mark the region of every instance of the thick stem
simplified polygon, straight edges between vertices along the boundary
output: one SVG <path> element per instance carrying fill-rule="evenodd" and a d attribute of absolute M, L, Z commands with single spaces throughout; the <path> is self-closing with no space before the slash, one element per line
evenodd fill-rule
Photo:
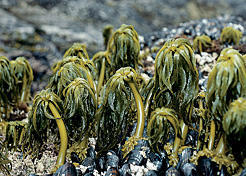
<path fill-rule="evenodd" d="M 210 135 L 209 139 L 208 148 L 211 152 L 212 151 L 214 143 L 215 137 L 215 123 L 213 119 L 211 122 L 210 131 Z"/>
<path fill-rule="evenodd" d="M 203 121 L 201 117 L 200 116 L 199 125 L 199 129 L 198 140 L 197 149 L 199 150 L 201 146 L 201 143 L 200 138 L 203 127 Z"/>
<path fill-rule="evenodd" d="M 202 51 L 202 44 L 203 43 L 199 42 L 199 53 L 203 52 Z"/>
<path fill-rule="evenodd" d="M 21 97 L 20 101 L 23 102 L 25 101 L 26 93 L 25 89 L 22 89 L 21 96 Z"/>
<path fill-rule="evenodd" d="M 96 91 L 96 88 L 94 84 L 92 76 L 90 72 L 90 71 L 87 70 L 86 72 L 86 76 L 89 84 L 91 88 L 95 91 Z"/>
<path fill-rule="evenodd" d="M 173 146 L 173 150 L 174 156 L 178 156 L 178 150 L 180 146 L 181 139 L 176 135 Z"/>
<path fill-rule="evenodd" d="M 207 142 L 208 138 L 208 126 L 206 126 L 206 131 L 204 141 Z M 205 150 L 206 149 L 206 145 L 203 145 L 203 150 Z"/>
<path fill-rule="evenodd" d="M 216 153 L 219 154 L 225 154 L 225 145 L 224 140 L 224 136 L 223 133 L 216 148 Z"/>
<path fill-rule="evenodd" d="M 26 88 L 27 84 L 26 81 L 24 81 L 22 87 L 21 92 L 21 96 L 20 101 L 22 102 L 24 102 L 28 99 L 26 98 L 27 92 Z M 24 79 L 26 79 L 25 76 Z"/>
<path fill-rule="evenodd" d="M 96 97 L 99 97 L 99 94 L 104 80 L 105 70 L 106 65 L 105 60 L 107 59 L 103 58 L 102 60 L 100 74 L 98 83 L 97 92 L 98 96 Z"/>
<path fill-rule="evenodd" d="M 67 132 L 66 133 L 66 128 L 62 119 L 60 115 L 55 106 L 51 103 L 49 103 L 49 107 L 56 120 L 57 125 L 59 130 L 60 138 L 61 143 L 59 152 L 56 163 L 56 168 L 54 169 L 57 169 L 64 164 L 66 156 L 66 152 L 68 143 Z"/>
<path fill-rule="evenodd" d="M 144 106 L 145 110 L 145 115 L 147 118 L 149 111 L 149 109 L 150 105 L 153 92 L 153 89 L 149 91 L 151 92 L 148 93 L 147 99 L 146 97 L 145 108 Z"/>
<path fill-rule="evenodd" d="M 144 127 L 145 123 L 144 108 L 143 104 L 142 99 L 137 89 L 136 88 L 135 83 L 132 81 L 128 81 L 128 83 L 133 92 L 136 103 L 137 109 L 137 125 L 136 130 L 134 136 L 137 137 L 142 137 L 143 135 Z"/>
<path fill-rule="evenodd" d="M 182 134 L 181 138 L 182 137 L 181 141 L 181 145 L 184 145 L 187 135 L 188 131 L 188 127 L 184 122 L 183 120 L 180 121 L 181 131 L 181 136 Z"/>

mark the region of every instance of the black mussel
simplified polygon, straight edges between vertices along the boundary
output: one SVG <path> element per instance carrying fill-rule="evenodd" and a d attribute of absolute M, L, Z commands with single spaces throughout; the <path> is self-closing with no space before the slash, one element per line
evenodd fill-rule
<path fill-rule="evenodd" d="M 147 158 L 146 153 L 147 152 L 146 148 L 149 149 L 148 146 L 148 144 L 146 140 L 139 140 L 137 145 L 135 147 L 130 153 L 129 155 L 128 162 L 129 164 L 140 165 L 144 165 L 147 161 L 146 156 Z"/>
<path fill-rule="evenodd" d="M 76 170 L 75 166 L 71 163 L 65 163 L 65 164 L 58 168 L 58 170 L 52 175 L 55 176 L 65 175 L 68 176 L 77 176 Z"/>
<path fill-rule="evenodd" d="M 155 165 L 157 172 L 159 172 L 165 170 L 166 170 L 166 164 L 165 160 L 164 162 L 165 158 L 163 160 L 162 156 L 157 153 L 149 152 L 148 157 L 148 158 L 152 164 L 153 163 Z"/>
<path fill-rule="evenodd" d="M 165 176 L 180 176 L 180 172 L 175 168 L 173 167 L 171 167 L 166 171 Z"/>
<path fill-rule="evenodd" d="M 199 157 L 197 169 L 198 173 L 198 175 L 207 176 L 211 176 L 216 175 L 215 172 L 216 174 L 215 168 L 216 164 L 213 162 L 212 162 L 210 158 L 202 157 L 200 159 Z"/>
<path fill-rule="evenodd" d="M 120 176 L 126 176 L 130 174 L 128 174 L 129 172 L 129 165 L 130 164 L 126 163 L 119 169 L 119 172 Z"/>
<path fill-rule="evenodd" d="M 105 163 L 106 163 L 105 158 L 103 155 L 101 158 L 100 156 L 100 158 L 96 160 L 97 164 L 96 167 L 98 171 L 102 171 L 106 170 Z"/>
<path fill-rule="evenodd" d="M 181 170 L 181 174 L 184 176 L 197 176 L 198 174 L 197 173 L 196 166 L 192 163 L 186 163 L 182 165 L 180 169 Z"/>
<path fill-rule="evenodd" d="M 105 175 L 106 176 L 119 176 L 119 173 L 117 168 L 112 167 L 108 169 Z"/>
<path fill-rule="evenodd" d="M 218 170 L 220 173 L 219 176 L 228 176 L 230 174 L 227 172 L 227 168 L 223 165 L 221 169 L 219 170 L 219 167 Z"/>
<path fill-rule="evenodd" d="M 93 158 L 89 157 L 87 157 L 87 159 L 86 157 L 82 163 L 82 165 L 87 167 L 86 173 L 94 172 L 92 171 L 95 169 L 96 165 L 95 160 Z"/>
<path fill-rule="evenodd" d="M 107 154 L 107 158 L 106 165 L 107 168 L 112 168 L 110 167 L 114 168 L 118 168 L 119 160 L 119 158 L 114 151 L 110 150 Z"/>
<path fill-rule="evenodd" d="M 76 170 L 77 176 L 83 176 L 83 174 L 80 168 L 76 168 Z"/>
<path fill-rule="evenodd" d="M 184 149 L 181 153 L 179 157 L 180 159 L 178 166 L 179 164 L 178 168 L 187 163 L 188 163 L 192 155 L 193 151 L 193 149 L 191 148 L 188 148 Z"/>
<path fill-rule="evenodd" d="M 133 150 L 131 153 L 129 158 L 128 161 L 129 164 L 139 165 L 142 164 L 143 158 L 144 158 L 142 154 L 141 154 L 139 150 Z"/>
<path fill-rule="evenodd" d="M 91 146 L 87 149 L 87 156 L 93 158 L 94 160 L 96 156 L 95 149 L 95 148 Z"/>
<path fill-rule="evenodd" d="M 72 163 L 77 163 L 81 164 L 81 160 L 78 155 L 74 152 L 71 152 L 71 159 Z"/>
<path fill-rule="evenodd" d="M 144 175 L 147 176 L 158 176 L 158 175 L 155 171 L 151 170 L 150 170 Z"/>
<path fill-rule="evenodd" d="M 245 168 L 240 175 L 241 176 L 246 176 L 246 168 Z"/>
<path fill-rule="evenodd" d="M 187 133 L 187 137 L 185 143 L 186 146 L 196 146 L 197 139 L 198 135 L 198 132 L 193 130 L 190 130 L 188 134 Z"/>

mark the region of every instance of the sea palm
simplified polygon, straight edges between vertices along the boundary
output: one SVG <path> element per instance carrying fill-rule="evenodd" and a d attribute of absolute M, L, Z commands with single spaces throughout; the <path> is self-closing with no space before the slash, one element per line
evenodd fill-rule
<path fill-rule="evenodd" d="M 228 145 L 230 146 L 235 157 L 238 162 L 239 163 L 244 167 L 246 167 L 246 151 L 245 147 L 246 139 L 246 99 L 241 97 L 231 103 L 228 110 L 223 117 L 223 128 L 225 132 L 227 141 L 228 141 Z"/>
<path fill-rule="evenodd" d="M 107 81 L 114 73 L 111 70 L 111 62 L 109 58 L 108 56 L 107 58 L 107 51 L 102 51 L 97 53 L 93 56 L 92 60 L 96 68 L 96 70 L 100 71 L 98 76 L 97 89 L 97 94 L 99 95 L 100 92 L 102 87 Z"/>
<path fill-rule="evenodd" d="M 243 58 L 239 52 L 233 49 L 227 48 L 221 52 L 216 64 L 210 73 L 208 79 L 207 89 L 206 96 L 206 102 L 208 109 L 211 113 L 213 117 L 221 123 L 224 114 L 227 112 L 229 104 L 236 99 L 240 97 L 246 97 L 246 67 Z M 210 150 L 214 149 L 213 148 L 215 137 L 215 122 L 213 119 L 211 122 L 211 127 L 210 134 L 211 132 L 208 148 Z"/>
<path fill-rule="evenodd" d="M 90 74 L 88 70 L 84 67 L 78 63 L 74 62 L 68 62 L 61 66 L 60 69 L 58 69 L 50 79 L 49 83 L 47 87 L 52 89 L 52 91 L 62 98 L 63 99 L 64 99 L 62 92 L 73 80 L 79 77 L 82 78 L 86 79 L 89 83 L 90 86 L 94 92 L 96 91 L 94 85 L 93 79 Z"/>
<path fill-rule="evenodd" d="M 163 108 L 158 108 L 153 111 L 149 120 L 147 128 L 147 134 L 149 138 L 149 140 L 150 146 L 159 152 L 160 152 L 161 148 L 160 150 L 159 145 L 164 146 L 165 142 L 167 142 L 167 139 L 169 139 L 171 134 L 174 132 L 175 136 L 181 135 L 180 134 L 180 129 L 179 124 L 178 117 L 175 111 L 172 109 L 161 107 Z M 178 152 L 178 150 L 173 150 L 176 152 Z M 174 154 L 175 155 L 178 153 Z"/>
<path fill-rule="evenodd" d="M 68 56 L 76 56 L 83 60 L 89 60 L 89 56 L 86 49 L 86 45 L 81 43 L 75 43 L 65 52 L 64 57 L 64 58 Z"/>
<path fill-rule="evenodd" d="M 9 117 L 9 108 L 10 104 L 14 102 L 13 98 L 15 94 L 15 90 L 16 80 L 14 73 L 10 65 L 9 59 L 1 55 L 0 60 L 0 118 L 8 119 Z"/>
<path fill-rule="evenodd" d="M 138 70 L 139 58 L 140 46 L 139 42 L 138 35 L 133 26 L 131 25 L 126 25 L 122 24 L 120 28 L 115 31 L 112 36 L 108 43 L 107 51 L 108 53 L 107 57 L 109 57 L 111 61 L 112 67 L 111 67 L 113 72 L 115 73 L 118 69 L 122 67 L 126 67 L 130 66 L 136 70 Z"/>
<path fill-rule="evenodd" d="M 89 82 L 92 88 L 96 90 L 95 86 L 93 82 L 93 79 L 97 78 L 96 77 L 97 72 L 95 68 L 94 64 L 91 60 L 87 59 L 80 59 L 79 57 L 75 56 L 67 56 L 53 65 L 52 69 L 54 74 L 58 73 L 58 71 L 62 69 L 67 63 L 73 63 L 77 65 L 80 69 L 82 69 L 83 74 L 85 77 Z"/>
<path fill-rule="evenodd" d="M 235 165 L 225 154 L 225 148 L 226 144 L 224 139 L 225 137 L 222 129 L 217 130 L 216 134 L 216 123 L 217 121 L 217 127 L 221 126 L 224 114 L 228 111 L 229 104 L 235 100 L 240 97 L 245 97 L 246 93 L 246 69 L 243 58 L 239 53 L 239 52 L 233 49 L 227 48 L 221 52 L 216 64 L 213 68 L 209 75 L 208 80 L 206 95 L 206 103 L 208 110 L 210 114 L 210 134 L 207 148 L 205 148 L 197 154 L 194 160 L 198 160 L 199 156 L 206 156 L 212 158 L 213 161 L 217 163 L 221 166 L 224 165 L 228 168 L 232 168 L 233 172 L 235 169 Z M 220 139 L 217 145 L 214 151 L 215 143 L 215 137 L 217 133 Z"/>
<path fill-rule="evenodd" d="M 108 81 L 103 92 L 103 102 L 101 106 L 98 110 L 96 115 L 97 121 L 98 147 L 103 150 L 107 149 L 112 148 L 119 142 L 123 141 L 126 134 L 129 126 L 129 122 L 133 121 L 133 117 L 135 110 L 130 102 L 135 100 L 136 104 L 135 105 L 137 109 L 137 125 L 135 133 L 124 145 L 123 150 L 125 153 L 124 157 L 132 150 L 137 143 L 138 140 L 142 139 L 143 132 L 144 126 L 144 111 L 143 106 L 142 99 L 140 95 L 136 86 L 136 79 L 137 75 L 134 69 L 130 67 L 126 67 L 118 70 Z"/>
<path fill-rule="evenodd" d="M 49 128 L 54 128 L 54 123 L 52 126 L 52 121 L 55 120 L 58 128 L 59 130 L 60 140 L 61 144 L 54 171 L 64 164 L 65 160 L 68 140 L 67 137 L 67 133 L 66 128 L 64 124 L 63 119 L 60 114 L 62 114 L 62 101 L 56 94 L 51 91 L 51 89 L 45 89 L 47 90 L 43 90 L 34 97 L 33 104 L 32 108 L 29 115 L 29 123 L 27 135 L 27 139 L 25 143 L 27 145 L 23 145 L 24 149 L 28 151 L 29 150 L 33 151 L 34 153 L 36 149 L 39 153 L 39 149 L 41 148 L 42 144 L 44 144 L 47 139 L 47 135 L 49 130 Z"/>
<path fill-rule="evenodd" d="M 221 53 L 218 59 L 216 64 L 209 75 L 207 87 L 206 100 L 209 109 L 220 122 L 223 116 L 228 109 L 228 107 L 231 102 L 239 97 L 246 97 L 246 67 L 244 63 L 244 60 L 241 54 L 237 50 L 226 48 Z"/>
<path fill-rule="evenodd" d="M 195 51 L 196 49 L 199 53 L 203 52 L 203 49 L 206 48 L 211 47 L 212 43 L 211 42 L 211 38 L 209 36 L 203 35 L 201 36 L 196 36 L 196 37 L 193 42 L 193 47 Z"/>
<path fill-rule="evenodd" d="M 10 64 L 14 72 L 15 76 L 17 79 L 17 84 L 16 86 L 17 90 L 17 94 L 16 98 L 17 98 L 16 102 L 25 103 L 29 101 L 30 95 L 31 84 L 33 80 L 33 72 L 31 67 L 28 61 L 23 57 L 19 57 L 15 59 L 17 60 L 10 61 Z"/>
<path fill-rule="evenodd" d="M 197 69 L 194 54 L 191 45 L 187 39 L 180 38 L 176 39 L 168 40 L 160 50 L 157 54 L 155 64 L 155 73 L 154 77 L 155 81 L 153 87 L 153 92 L 154 107 L 157 108 L 165 107 L 173 109 L 176 111 L 180 124 L 181 130 L 181 138 L 177 135 L 174 144 L 174 149 L 178 149 L 180 144 L 183 145 L 187 135 L 188 129 L 187 123 L 190 127 L 193 121 L 198 119 L 192 119 L 191 116 L 192 113 L 194 100 L 198 93 L 198 73 Z M 176 165 L 178 160 L 173 158 L 176 158 L 172 156 L 170 163 Z M 176 153 L 176 151 L 173 152 Z"/>
<path fill-rule="evenodd" d="M 96 97 L 93 91 L 86 80 L 82 78 L 77 78 L 69 84 L 63 91 L 63 96 L 65 97 L 64 106 L 66 119 L 64 119 L 68 132 L 69 137 L 72 141 L 73 145 L 69 150 L 69 153 L 73 151 L 79 152 L 79 157 L 85 158 L 85 156 L 90 130 L 94 129 L 93 128 L 94 117 L 97 106 L 97 102 Z"/>
<path fill-rule="evenodd" d="M 223 29 L 220 36 L 220 40 L 222 43 L 226 43 L 226 42 L 230 44 L 233 43 L 237 45 L 238 45 L 240 40 L 242 37 L 242 32 L 230 26 L 224 28 Z"/>

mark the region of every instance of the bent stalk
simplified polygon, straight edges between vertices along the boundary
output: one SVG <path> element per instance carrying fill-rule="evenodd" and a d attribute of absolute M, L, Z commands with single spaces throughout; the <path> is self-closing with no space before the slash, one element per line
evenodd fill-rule
<path fill-rule="evenodd" d="M 106 67 L 105 58 L 103 58 L 102 61 L 100 73 L 98 84 L 97 91 L 98 97 L 104 80 L 105 71 Z"/>
<path fill-rule="evenodd" d="M 215 135 L 215 123 L 213 119 L 211 122 L 210 131 L 210 133 L 208 147 L 209 150 L 212 151 L 214 145 Z"/>
<path fill-rule="evenodd" d="M 188 127 L 184 122 L 182 119 L 180 122 L 181 132 L 182 137 L 181 135 L 182 138 L 181 139 L 181 145 L 184 145 L 187 135 L 188 131 Z"/>
<path fill-rule="evenodd" d="M 67 134 L 66 129 L 66 128 L 62 119 L 60 115 L 55 106 L 51 103 L 49 103 L 49 107 L 51 111 L 55 118 L 59 131 L 60 139 L 61 143 L 59 153 L 57 158 L 56 165 L 53 171 L 55 172 L 57 169 L 65 163 L 66 153 L 68 142 Z"/>
<path fill-rule="evenodd" d="M 142 99 L 137 89 L 136 88 L 135 83 L 132 81 L 128 81 L 129 87 L 131 88 L 134 95 L 135 101 L 136 101 L 137 111 L 137 125 L 136 130 L 134 136 L 137 137 L 141 138 L 143 135 L 144 127 L 145 123 L 144 108 L 143 104 Z"/>

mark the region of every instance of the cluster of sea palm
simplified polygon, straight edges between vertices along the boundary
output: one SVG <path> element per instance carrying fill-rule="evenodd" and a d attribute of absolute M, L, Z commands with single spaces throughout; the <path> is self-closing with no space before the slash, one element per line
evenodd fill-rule
<path fill-rule="evenodd" d="M 27 103 L 29 98 L 30 84 L 33 78 L 29 65 L 24 58 L 9 61 L 4 57 L 0 57 L 0 86 L 1 118 L 6 136 L 5 142 L 8 148 L 21 149 L 23 153 L 37 157 L 42 150 L 44 145 L 51 134 L 60 137 L 60 147 L 56 165 L 53 171 L 57 170 L 65 162 L 66 156 L 75 151 L 81 159 L 85 159 L 90 137 L 96 138 L 96 146 L 97 154 L 101 155 L 111 149 L 118 148 L 118 144 L 122 145 L 123 156 L 126 157 L 134 148 L 140 140 L 147 140 L 152 150 L 158 152 L 165 150 L 168 155 L 170 166 L 175 167 L 179 160 L 179 153 L 186 148 L 191 148 L 195 151 L 189 161 L 196 164 L 200 157 L 208 157 L 221 166 L 225 165 L 230 173 L 236 173 L 246 165 L 245 157 L 246 151 L 242 144 L 246 143 L 246 66 L 242 55 L 234 49 L 223 49 L 209 77 L 206 92 L 199 92 L 198 83 L 198 72 L 192 46 L 188 40 L 181 38 L 168 40 L 159 51 L 155 59 L 155 76 L 149 80 L 145 80 L 141 75 L 139 70 L 140 56 L 140 46 L 137 33 L 132 25 L 123 25 L 113 33 L 110 27 L 104 32 L 106 46 L 106 50 L 96 53 L 91 60 L 88 56 L 85 45 L 76 43 L 65 53 L 63 59 L 57 62 L 52 68 L 53 74 L 50 79 L 46 89 L 35 95 L 33 102 L 29 109 L 28 124 L 19 122 L 11 123 L 10 127 L 6 129 L 4 123 L 8 123 L 8 119 L 14 108 Z M 187 133 L 192 130 L 198 132 L 198 137 L 193 145 L 186 146 Z M 134 125 L 136 122 L 136 128 L 130 137 L 130 131 Z M 147 130 L 147 137 L 143 137 L 143 130 Z M 147 125 L 145 129 L 145 121 Z"/>
<path fill-rule="evenodd" d="M 6 139 L 0 141 L 0 169 L 8 173 L 10 168 L 9 167 L 9 161 L 5 153 L 7 153 L 5 145 L 7 148 L 16 150 L 21 143 L 25 134 L 27 126 L 26 122 L 21 120 L 27 118 L 26 114 L 28 111 L 28 103 L 30 100 L 30 91 L 31 85 L 33 78 L 33 74 L 32 69 L 30 65 L 27 60 L 23 57 L 19 57 L 14 60 L 9 61 L 9 59 L 1 55 L 0 60 L 0 135 Z"/>

